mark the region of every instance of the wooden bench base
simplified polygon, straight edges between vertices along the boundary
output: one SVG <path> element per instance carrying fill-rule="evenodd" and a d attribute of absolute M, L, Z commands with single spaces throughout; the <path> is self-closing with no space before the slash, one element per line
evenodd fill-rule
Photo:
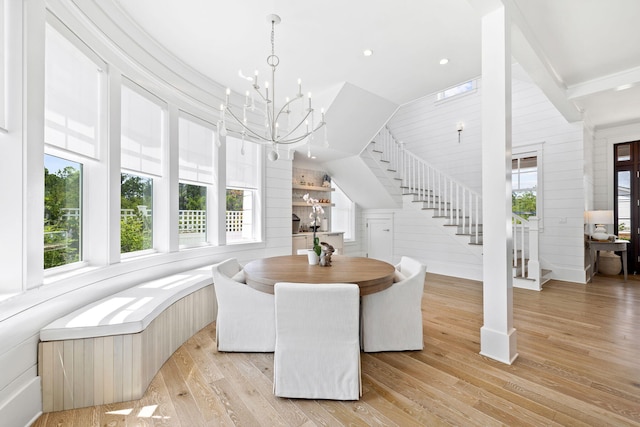
<path fill-rule="evenodd" d="M 39 342 L 38 374 L 42 379 L 43 411 L 48 412 L 126 401 L 141 398 L 152 380 L 165 361 L 174 353 L 176 349 L 198 331 L 214 320 L 216 303 L 213 285 L 208 285 L 180 299 L 159 314 L 143 331 L 138 333 L 44 342 Z"/>

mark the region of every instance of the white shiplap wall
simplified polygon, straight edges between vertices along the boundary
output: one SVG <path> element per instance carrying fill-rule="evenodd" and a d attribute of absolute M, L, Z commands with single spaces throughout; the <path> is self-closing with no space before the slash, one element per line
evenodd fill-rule
<path fill-rule="evenodd" d="M 514 65 L 512 92 L 513 129 L 512 144 L 514 148 L 531 144 L 543 145 L 544 211 L 542 215 L 544 228 L 539 240 L 542 268 L 551 269 L 555 279 L 584 283 L 585 279 L 584 267 L 583 214 L 585 207 L 585 164 L 584 135 L 582 122 L 568 123 L 537 86 L 530 82 L 519 65 Z M 434 96 L 426 97 L 401 107 L 388 124 L 395 138 L 406 143 L 406 148 L 450 176 L 481 193 L 481 128 L 480 105 L 482 93 L 482 82 L 478 81 L 478 90 L 450 101 L 436 102 Z M 403 209 L 395 212 L 396 234 L 394 244 L 394 259 L 409 252 L 421 253 L 427 265 L 439 265 L 437 273 L 458 276 L 464 262 L 455 251 L 443 257 L 443 243 L 433 230 L 426 228 L 422 219 L 413 212 Z M 464 122 L 464 129 L 458 144 L 456 127 L 457 122 Z"/>

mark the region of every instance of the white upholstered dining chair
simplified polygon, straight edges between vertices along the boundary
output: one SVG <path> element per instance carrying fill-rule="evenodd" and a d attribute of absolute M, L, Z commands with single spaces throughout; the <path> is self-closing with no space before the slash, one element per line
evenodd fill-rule
<path fill-rule="evenodd" d="M 218 307 L 216 322 L 216 340 L 218 350 L 226 352 L 273 352 L 275 348 L 275 316 L 274 295 L 258 291 L 245 284 L 242 267 L 235 258 L 230 258 L 213 266 L 213 277 L 216 299 Z"/>
<path fill-rule="evenodd" d="M 359 342 L 359 287 L 354 284 L 335 284 L 275 283 L 276 327 L 276 343 L 274 355 L 274 394 L 281 397 L 298 398 L 346 400 L 358 400 L 361 395 L 360 353 Z"/>
<path fill-rule="evenodd" d="M 396 267 L 396 282 L 390 287 L 382 291 L 363 296 L 361 304 L 361 337 L 362 347 L 365 352 L 420 350 L 424 348 L 423 335 L 423 323 L 421 307 L 426 271 L 425 265 L 412 258 L 404 256 Z"/>

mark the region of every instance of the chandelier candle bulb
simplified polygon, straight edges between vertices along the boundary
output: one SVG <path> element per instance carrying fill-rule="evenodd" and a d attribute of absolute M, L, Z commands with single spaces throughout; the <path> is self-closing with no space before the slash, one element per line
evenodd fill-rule
<path fill-rule="evenodd" d="M 302 97 L 303 96 L 302 93 L 301 84 L 301 80 L 299 77 L 297 81 L 298 85 L 298 97 Z"/>

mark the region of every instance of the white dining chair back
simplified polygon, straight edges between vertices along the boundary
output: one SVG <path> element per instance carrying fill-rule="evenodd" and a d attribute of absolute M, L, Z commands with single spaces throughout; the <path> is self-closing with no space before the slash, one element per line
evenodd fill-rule
<path fill-rule="evenodd" d="M 274 295 L 258 291 L 245 284 L 242 267 L 234 257 L 213 266 L 213 278 L 217 304 L 218 308 L 216 320 L 216 340 L 218 350 L 226 352 L 273 352 L 275 348 L 275 302 Z"/>
<path fill-rule="evenodd" d="M 423 333 L 423 323 L 421 307 L 426 273 L 426 266 L 417 260 L 404 256 L 396 267 L 396 282 L 390 287 L 382 291 L 367 295 L 362 297 L 361 335 L 362 348 L 366 352 L 420 350 L 424 348 Z"/>
<path fill-rule="evenodd" d="M 275 283 L 276 327 L 276 343 L 274 357 L 274 394 L 281 397 L 317 399 L 358 400 L 361 395 L 359 332 L 359 287 L 354 284 L 335 284 Z"/>

